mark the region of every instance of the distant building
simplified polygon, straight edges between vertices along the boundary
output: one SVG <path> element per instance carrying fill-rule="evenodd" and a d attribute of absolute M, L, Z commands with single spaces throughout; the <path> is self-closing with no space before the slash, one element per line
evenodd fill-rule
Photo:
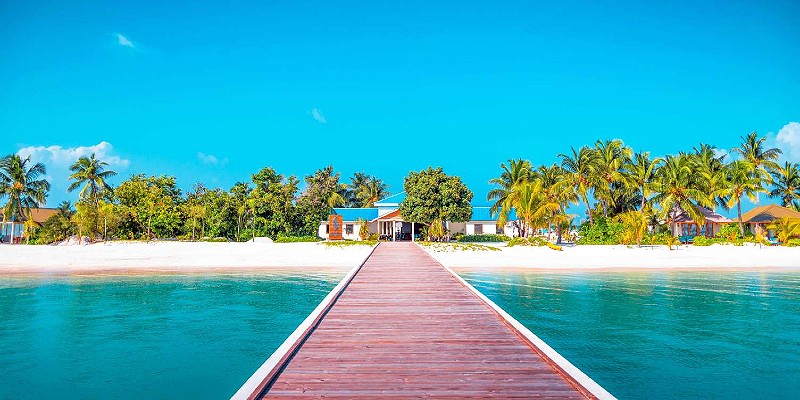
<path fill-rule="evenodd" d="M 359 240 L 360 220 L 364 221 L 368 224 L 371 235 L 377 233 L 382 240 L 419 240 L 424 225 L 406 221 L 398 210 L 401 202 L 406 198 L 405 191 L 376 202 L 375 207 L 367 208 L 333 208 L 332 214 L 342 215 L 343 224 L 342 233 L 344 239 L 353 240 Z M 513 222 L 517 216 L 512 212 L 507 223 L 503 226 L 497 225 L 498 215 L 490 213 L 490 207 L 472 207 L 472 215 L 469 221 L 460 223 L 446 222 L 447 227 L 451 234 L 504 234 L 510 236 L 516 236 Z M 327 239 L 329 230 L 328 221 L 321 221 L 318 233 L 319 237 Z"/>
<path fill-rule="evenodd" d="M 717 234 L 724 225 L 734 222 L 734 221 L 704 207 L 699 207 L 700 211 L 705 217 L 705 223 L 701 225 L 692 219 L 685 211 L 680 213 L 673 221 L 674 227 L 673 235 L 679 237 L 681 242 L 688 243 L 693 241 L 694 237 L 698 236 L 713 237 Z"/>
<path fill-rule="evenodd" d="M 789 208 L 774 204 L 757 207 L 747 212 L 742 215 L 742 221 L 754 235 L 760 231 L 768 237 L 774 237 L 774 233 L 766 227 L 777 219 L 784 218 L 796 219 L 800 220 L 800 213 Z"/>
<path fill-rule="evenodd" d="M 24 236 L 26 219 L 23 218 L 13 223 L 13 232 L 12 229 L 12 221 L 7 221 L 2 225 L 3 215 L 1 209 L 0 211 L 0 239 L 0 243 L 9 243 L 13 242 L 17 243 L 21 242 Z M 47 208 L 31 208 L 31 217 L 35 225 L 39 227 L 48 219 L 57 213 L 59 209 Z"/>

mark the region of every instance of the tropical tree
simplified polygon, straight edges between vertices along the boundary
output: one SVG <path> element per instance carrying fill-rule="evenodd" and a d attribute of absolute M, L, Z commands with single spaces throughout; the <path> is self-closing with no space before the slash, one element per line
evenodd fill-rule
<path fill-rule="evenodd" d="M 785 217 L 774 220 L 767 228 L 773 230 L 779 242 L 783 243 L 785 245 L 790 238 L 800 236 L 800 220 Z"/>
<path fill-rule="evenodd" d="M 712 196 L 701 190 L 698 182 L 700 178 L 693 169 L 690 157 L 684 153 L 676 156 L 667 156 L 662 166 L 657 170 L 656 177 L 651 188 L 655 194 L 652 200 L 655 204 L 659 204 L 670 224 L 672 233 L 674 230 L 674 220 L 681 211 L 685 212 L 699 225 L 703 225 L 705 221 L 705 216 L 698 206 L 710 207 L 712 203 Z"/>
<path fill-rule="evenodd" d="M 741 156 L 744 160 L 748 162 L 752 169 L 751 173 L 756 173 L 761 180 L 761 184 L 771 182 L 770 172 L 779 167 L 777 161 L 782 152 L 779 148 L 766 148 L 766 137 L 759 137 L 755 131 L 745 136 L 741 136 L 742 144 L 737 148 L 732 149 L 733 152 Z"/>
<path fill-rule="evenodd" d="M 561 205 L 557 202 L 551 200 L 546 197 L 541 178 L 528 182 L 523 182 L 515 185 L 503 205 L 498 221 L 499 226 L 505 224 L 508 214 L 508 210 L 514 209 L 521 224 L 522 228 L 520 235 L 524 237 L 528 235 L 529 231 L 543 226 L 547 224 L 554 213 L 560 210 Z"/>
<path fill-rule="evenodd" d="M 511 193 L 513 186 L 530 180 L 533 173 L 531 164 L 528 160 L 516 159 L 509 159 L 507 163 L 500 163 L 502 171 L 499 177 L 491 179 L 489 183 L 497 186 L 490 190 L 487 196 L 487 201 L 494 201 L 491 207 L 491 213 L 498 213 L 507 196 Z"/>
<path fill-rule="evenodd" d="M 103 241 L 108 240 L 108 233 L 109 229 L 114 230 L 117 228 L 120 218 L 118 207 L 111 202 L 100 200 L 97 207 L 97 217 L 103 221 Z"/>
<path fill-rule="evenodd" d="M 71 220 L 75 212 L 72 207 L 72 204 L 68 201 L 63 201 L 57 208 L 57 212 L 46 220 L 43 224 L 37 236 L 40 243 L 51 243 L 57 241 L 63 240 L 71 236 L 75 231 L 75 226 Z"/>
<path fill-rule="evenodd" d="M 623 235 L 623 242 L 628 243 L 636 243 L 637 247 L 641 247 L 641 243 L 647 232 L 649 219 L 643 210 L 631 211 L 614 216 L 615 221 L 622 223 L 625 228 Z"/>
<path fill-rule="evenodd" d="M 744 226 L 742 219 L 741 200 L 743 196 L 747 196 L 751 201 L 756 202 L 756 195 L 761 192 L 767 192 L 763 185 L 763 180 L 759 174 L 753 172 L 754 168 L 750 162 L 745 160 L 738 160 L 731 163 L 726 166 L 726 174 L 727 178 L 722 189 L 718 192 L 720 197 L 727 198 L 726 208 L 731 208 L 736 204 L 738 216 L 738 223 L 740 230 L 741 237 L 745 237 Z"/>
<path fill-rule="evenodd" d="M 434 168 L 430 167 L 424 170 L 417 172 L 412 171 L 404 180 L 404 188 L 406 196 L 399 206 L 399 211 L 405 220 L 429 225 L 435 221 L 465 222 L 471 217 L 472 209 L 471 202 L 474 195 L 459 177 L 446 175 L 441 167 Z"/>
<path fill-rule="evenodd" d="M 96 207 L 103 193 L 111 192 L 112 188 L 108 183 L 107 179 L 116 175 L 115 171 L 105 169 L 109 164 L 96 158 L 94 153 L 89 157 L 83 156 L 70 166 L 71 176 L 68 178 L 73 181 L 68 188 L 69 192 L 81 187 L 79 195 L 82 199 L 89 201 Z"/>
<path fill-rule="evenodd" d="M 49 182 L 44 178 L 46 171 L 44 164 L 38 163 L 31 165 L 30 157 L 23 159 L 18 155 L 10 155 L 0 159 L 0 199 L 7 198 L 6 204 L 2 207 L 3 217 L 3 227 L 9 219 L 11 223 L 11 234 L 12 240 L 16 221 L 29 217 L 31 208 L 39 207 L 45 204 L 46 198 L 50 188 Z"/>
<path fill-rule="evenodd" d="M 588 198 L 588 195 L 593 186 L 595 172 L 594 153 L 592 149 L 584 146 L 577 151 L 571 147 L 571 155 L 563 154 L 558 155 L 562 160 L 561 165 L 566 172 L 566 180 L 575 190 L 578 195 L 583 201 L 586 207 L 590 225 L 594 223 L 592 211 Z"/>
<path fill-rule="evenodd" d="M 374 207 L 375 203 L 384 198 L 389 196 L 388 185 L 378 178 L 374 176 L 369 176 L 358 186 L 351 189 L 355 191 L 355 195 L 358 202 L 358 207 Z"/>
<path fill-rule="evenodd" d="M 786 207 L 797 206 L 800 202 L 800 168 L 798 163 L 785 162 L 783 166 L 779 166 L 772 171 L 773 190 L 769 193 L 770 196 L 780 198 L 782 205 Z"/>
<path fill-rule="evenodd" d="M 648 197 L 653 193 L 654 182 L 657 170 L 664 161 L 662 158 L 656 158 L 650 159 L 650 152 L 637 152 L 623 165 L 622 178 L 627 186 L 636 188 L 641 196 L 641 202 L 639 208 L 640 211 L 644 209 L 648 201 Z"/>
<path fill-rule="evenodd" d="M 572 221 L 572 216 L 566 214 L 566 209 L 570 203 L 578 202 L 578 197 L 572 185 L 564 179 L 565 173 L 564 169 L 556 164 L 549 166 L 541 166 L 533 173 L 542 183 L 542 193 L 547 203 L 554 204 L 558 204 L 558 208 L 552 208 L 548 216 L 547 227 L 549 236 L 552 226 L 556 227 L 558 234 L 557 242 L 560 242 L 563 222 Z"/>
<path fill-rule="evenodd" d="M 595 188 L 594 197 L 601 203 L 603 211 L 605 217 L 608 217 L 608 208 L 615 205 L 615 184 L 619 183 L 623 181 L 624 175 L 622 168 L 630 159 L 632 152 L 631 148 L 624 146 L 621 140 L 612 140 L 602 141 L 598 140 L 595 144 L 593 161 L 594 167 L 593 172 L 590 176 L 590 181 Z M 616 187 L 617 191 L 621 191 L 623 187 Z"/>

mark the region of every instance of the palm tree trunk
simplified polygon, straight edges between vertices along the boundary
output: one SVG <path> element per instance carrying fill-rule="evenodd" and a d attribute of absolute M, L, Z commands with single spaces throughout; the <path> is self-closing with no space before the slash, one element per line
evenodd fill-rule
<path fill-rule="evenodd" d="M 643 186 L 640 188 L 642 192 L 642 198 L 640 207 L 640 211 L 644 212 L 643 211 L 646 203 L 646 197 L 644 193 L 644 186 Z"/>
<path fill-rule="evenodd" d="M 104 231 L 103 240 L 106 241 L 107 241 L 107 218 L 104 218 Z"/>
<path fill-rule="evenodd" d="M 11 221 L 10 241 L 9 243 L 13 245 L 14 243 L 14 235 L 15 221 L 13 218 Z"/>
<path fill-rule="evenodd" d="M 584 194 L 585 195 L 582 195 L 584 202 L 587 208 L 587 211 L 590 224 L 593 224 L 593 216 L 591 208 L 588 201 L 588 197 Z"/>
<path fill-rule="evenodd" d="M 743 239 L 745 236 L 744 228 L 742 219 L 741 202 L 741 197 L 737 202 L 737 207 L 739 223 L 739 224 L 741 236 Z"/>

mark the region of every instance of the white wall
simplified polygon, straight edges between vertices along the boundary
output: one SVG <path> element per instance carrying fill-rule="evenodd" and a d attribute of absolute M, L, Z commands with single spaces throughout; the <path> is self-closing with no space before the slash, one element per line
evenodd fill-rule
<path fill-rule="evenodd" d="M 359 223 L 351 221 L 344 221 L 342 229 L 343 235 L 343 239 L 352 240 L 361 240 L 359 236 L 359 231 L 361 226 Z M 329 222 L 322 222 L 318 230 L 318 236 L 324 239 L 328 239 L 328 233 L 326 233 L 326 228 Z M 377 227 L 377 222 L 368 222 L 370 234 L 377 233 L 378 225 Z M 347 234 L 347 226 L 352 224 L 353 228 L 352 234 Z"/>

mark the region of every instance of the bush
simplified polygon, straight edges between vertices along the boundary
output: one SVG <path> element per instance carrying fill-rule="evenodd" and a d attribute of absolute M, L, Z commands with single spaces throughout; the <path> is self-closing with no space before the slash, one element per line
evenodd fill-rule
<path fill-rule="evenodd" d="M 516 237 L 509 240 L 507 247 L 522 246 L 532 246 L 541 247 L 545 246 L 554 250 L 562 251 L 562 247 L 554 244 L 540 237 L 533 236 L 528 238 Z"/>
<path fill-rule="evenodd" d="M 579 238 L 576 244 L 616 245 L 622 243 L 622 238 L 625 228 L 621 223 L 610 222 L 607 218 L 599 217 L 594 220 L 594 224 L 584 223 L 579 230 Z"/>
<path fill-rule="evenodd" d="M 697 236 L 693 238 L 693 245 L 696 246 L 710 246 L 710 245 L 719 243 L 722 241 L 718 238 L 708 238 L 704 236 Z"/>
<path fill-rule="evenodd" d="M 652 234 L 646 235 L 642 242 L 643 244 L 656 245 L 667 245 L 668 242 L 672 235 L 668 232 L 660 232 L 662 233 Z"/>
<path fill-rule="evenodd" d="M 510 238 L 504 235 L 490 234 L 480 234 L 478 235 L 464 235 L 457 238 L 458 242 L 503 242 L 511 240 Z"/>
<path fill-rule="evenodd" d="M 308 242 L 317 242 L 323 240 L 315 236 L 279 236 L 275 241 L 275 243 L 287 243 Z"/>
<path fill-rule="evenodd" d="M 800 247 L 800 239 L 794 238 L 786 241 L 786 242 L 784 245 L 788 247 Z"/>
<path fill-rule="evenodd" d="M 510 247 L 518 246 L 520 245 L 525 246 L 529 246 L 530 242 L 525 238 L 519 237 L 514 237 L 508 242 L 507 246 Z"/>
<path fill-rule="evenodd" d="M 371 234 L 370 234 L 367 240 L 371 241 L 375 241 L 376 242 L 379 240 L 380 236 L 378 233 L 373 233 Z"/>

